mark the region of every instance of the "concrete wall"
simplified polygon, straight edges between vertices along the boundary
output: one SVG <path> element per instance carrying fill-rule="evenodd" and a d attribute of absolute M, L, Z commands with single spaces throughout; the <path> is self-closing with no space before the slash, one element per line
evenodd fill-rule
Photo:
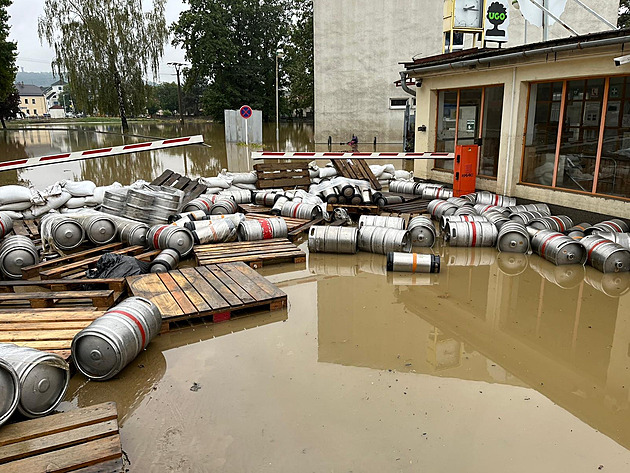
<path fill-rule="evenodd" d="M 402 143 L 404 110 L 389 110 L 389 98 L 408 98 L 407 94 L 393 83 L 399 79 L 400 63 L 414 58 L 441 54 L 443 0 L 314 0 L 315 138 L 316 143 L 325 143 L 330 135 L 333 142 L 347 142 L 355 132 L 362 143 L 371 142 L 376 137 L 379 143 Z M 606 25 L 598 20 L 573 1 L 569 0 L 563 19 L 581 34 L 608 29 Z M 510 9 L 512 14 L 509 33 L 510 41 L 506 46 L 515 46 L 524 42 L 525 36 L 524 20 L 516 10 Z M 619 0 L 582 0 L 612 22 L 616 23 Z M 542 29 L 527 25 L 527 43 L 542 41 Z M 567 36 L 568 32 L 558 23 L 550 28 L 549 39 Z"/>
<path fill-rule="evenodd" d="M 543 56 L 523 62 L 498 64 L 483 71 L 448 72 L 423 75 L 423 85 L 418 92 L 417 124 L 427 124 L 427 133 L 416 133 L 416 150 L 434 150 L 437 127 L 436 120 L 438 89 L 480 86 L 491 84 L 504 84 L 503 114 L 497 179 L 477 178 L 477 188 L 517 197 L 599 213 L 604 213 L 630 219 L 630 206 L 623 201 L 521 184 L 520 176 L 528 90 L 529 82 L 536 81 L 611 75 L 630 74 L 630 66 L 614 67 L 613 58 L 623 54 L 621 45 L 570 52 L 559 53 L 554 57 Z M 415 161 L 415 175 L 444 182 L 452 182 L 452 174 L 432 169 L 432 161 Z"/>

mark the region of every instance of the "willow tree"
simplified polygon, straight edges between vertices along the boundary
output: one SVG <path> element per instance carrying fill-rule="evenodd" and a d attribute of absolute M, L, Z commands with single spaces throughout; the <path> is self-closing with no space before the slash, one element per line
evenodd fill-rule
<path fill-rule="evenodd" d="M 168 31 L 164 14 L 165 0 L 152 0 L 153 9 L 144 11 L 142 0 L 45 0 L 44 15 L 39 18 L 38 29 L 40 40 L 44 40 L 54 48 L 55 57 L 52 63 L 53 73 L 66 77 L 78 107 L 87 111 L 97 110 L 104 114 L 120 115 L 123 130 L 128 131 L 127 114 L 142 113 L 145 103 L 145 80 L 150 71 L 156 79 L 164 46 L 168 38 Z"/>

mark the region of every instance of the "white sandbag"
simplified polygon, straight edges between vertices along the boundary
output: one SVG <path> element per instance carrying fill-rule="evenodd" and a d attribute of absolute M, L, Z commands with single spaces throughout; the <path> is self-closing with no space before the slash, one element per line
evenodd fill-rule
<path fill-rule="evenodd" d="M 381 186 L 388 186 L 390 181 L 388 180 L 380 180 L 378 181 Z"/>
<path fill-rule="evenodd" d="M 86 204 L 86 198 L 84 197 L 73 197 L 66 202 L 65 207 L 69 209 L 75 209 L 84 207 Z"/>
<path fill-rule="evenodd" d="M 315 178 L 311 178 L 311 182 L 315 184 L 317 184 L 321 183 L 322 179 L 321 179 L 317 177 Z"/>
<path fill-rule="evenodd" d="M 232 181 L 221 177 L 200 177 L 200 181 L 202 184 L 211 188 L 215 188 L 226 189 L 230 187 Z"/>
<path fill-rule="evenodd" d="M 337 175 L 337 170 L 331 167 L 324 167 L 319 169 L 319 177 L 323 179 L 325 178 L 329 178 L 333 177 Z"/>
<path fill-rule="evenodd" d="M 379 165 L 375 164 L 377 165 L 372 164 L 374 165 L 369 165 L 369 167 L 372 172 L 377 179 L 379 179 L 384 171 L 385 167 L 386 166 Z"/>
<path fill-rule="evenodd" d="M 41 206 L 31 206 L 31 212 L 34 217 L 38 217 L 53 210 L 55 210 L 65 205 L 72 196 L 69 192 L 64 191 L 61 195 L 54 197 L 50 197 L 45 205 Z"/>
<path fill-rule="evenodd" d="M 208 187 L 205 193 L 206 194 L 211 194 L 209 195 L 216 194 L 217 194 L 225 189 L 221 188 L 222 187 Z"/>
<path fill-rule="evenodd" d="M 257 181 L 257 175 L 255 171 L 251 171 L 249 172 L 241 173 L 237 173 L 225 172 L 225 174 L 232 179 L 232 185 L 241 184 L 255 184 Z"/>
<path fill-rule="evenodd" d="M 25 220 L 33 220 L 35 217 L 32 212 L 31 209 L 28 209 L 22 212 L 22 218 Z"/>
<path fill-rule="evenodd" d="M 409 180 L 413 178 L 413 172 L 402 170 L 396 170 L 394 174 L 394 178 L 398 180 Z"/>
<path fill-rule="evenodd" d="M 100 186 L 95 188 L 92 196 L 86 196 L 86 205 L 97 205 L 102 204 L 105 192 L 116 189 L 119 189 L 123 187 L 120 183 L 116 182 L 108 186 Z"/>
<path fill-rule="evenodd" d="M 30 208 L 32 205 L 30 201 L 25 201 L 23 202 L 18 202 L 2 205 L 0 205 L 0 211 L 15 211 L 17 212 L 25 210 Z"/>
<path fill-rule="evenodd" d="M 234 183 L 234 186 L 237 188 L 251 190 L 256 190 L 257 188 L 255 184 L 245 183 Z"/>
<path fill-rule="evenodd" d="M 317 169 L 309 169 L 309 175 L 311 179 L 319 177 L 319 168 Z"/>
<path fill-rule="evenodd" d="M 19 202 L 31 201 L 31 192 L 29 188 L 23 186 L 17 185 L 7 185 L 0 187 L 0 205 L 4 205 Z"/>
<path fill-rule="evenodd" d="M 85 208 L 71 208 L 63 207 L 59 210 L 61 214 L 73 214 L 80 213 L 85 211 Z"/>
<path fill-rule="evenodd" d="M 72 197 L 82 197 L 89 196 L 93 195 L 96 188 L 96 184 L 94 182 L 86 180 L 84 181 L 71 181 L 67 180 L 62 182 L 62 186 L 64 190 L 72 195 Z"/>
<path fill-rule="evenodd" d="M 394 175 L 390 173 L 386 172 L 384 172 L 377 178 L 380 180 L 385 180 L 389 181 L 389 180 L 393 179 Z"/>
<path fill-rule="evenodd" d="M 7 215 L 12 219 L 15 220 L 23 219 L 23 213 L 14 211 L 2 211 Z"/>
<path fill-rule="evenodd" d="M 150 184 L 151 183 L 143 180 L 138 180 L 128 186 L 123 186 L 123 188 L 127 187 L 133 189 L 141 189 Z"/>

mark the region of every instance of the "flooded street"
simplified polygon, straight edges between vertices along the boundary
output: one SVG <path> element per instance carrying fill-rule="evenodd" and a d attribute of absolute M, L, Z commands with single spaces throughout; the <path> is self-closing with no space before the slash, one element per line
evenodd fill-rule
<path fill-rule="evenodd" d="M 310 254 L 306 263 L 264 267 L 259 271 L 288 295 L 288 309 L 240 318 L 214 325 L 200 325 L 160 335 L 121 375 L 108 382 L 91 382 L 78 373 L 72 378 L 63 410 L 109 401 L 117 402 L 122 443 L 131 472 L 535 472 L 630 472 L 630 274 L 606 274 L 580 266 L 555 266 L 536 256 L 499 254 L 495 249 L 435 248 L 442 257 L 441 274 L 386 273 L 385 256 L 368 253 L 354 255 Z M 132 134 L 162 138 L 201 133 L 212 147 L 187 147 L 142 154 L 47 166 L 2 174 L 2 185 L 22 181 L 43 187 L 63 178 L 90 179 L 100 185 L 154 178 L 167 168 L 191 176 L 213 176 L 225 167 L 238 172 L 250 169 L 243 147 L 225 147 L 222 125 L 192 124 L 181 131 L 175 124 L 132 124 Z M 77 125 L 86 130 L 34 130 L 0 133 L 0 154 L 3 160 L 121 144 L 121 136 L 93 131 L 119 130 L 119 125 Z M 314 150 L 310 125 L 282 125 L 280 149 Z M 399 150 L 400 145 L 384 146 L 380 150 Z M 274 137 L 272 124 L 264 135 Z M 275 140 L 264 148 L 276 149 Z"/>

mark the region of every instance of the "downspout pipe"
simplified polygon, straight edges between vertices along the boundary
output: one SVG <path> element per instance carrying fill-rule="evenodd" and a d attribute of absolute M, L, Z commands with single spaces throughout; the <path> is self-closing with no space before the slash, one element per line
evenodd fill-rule
<path fill-rule="evenodd" d="M 610 38 L 566 45 L 545 47 L 528 51 L 520 51 L 501 55 L 463 61 L 452 63 L 448 63 L 425 67 L 420 66 L 415 68 L 413 67 L 401 72 L 401 76 L 406 78 L 408 73 L 416 71 L 421 72 L 430 72 L 446 70 L 452 70 L 487 64 L 493 61 L 509 60 L 519 58 L 528 58 L 534 56 L 573 50 L 579 50 L 596 47 L 620 44 L 626 43 L 630 43 L 630 36 L 624 36 L 620 37 Z"/>
<path fill-rule="evenodd" d="M 411 96 L 416 97 L 416 90 L 411 89 L 406 83 L 407 78 L 409 74 L 405 71 L 400 71 L 401 85 L 402 89 Z"/>

